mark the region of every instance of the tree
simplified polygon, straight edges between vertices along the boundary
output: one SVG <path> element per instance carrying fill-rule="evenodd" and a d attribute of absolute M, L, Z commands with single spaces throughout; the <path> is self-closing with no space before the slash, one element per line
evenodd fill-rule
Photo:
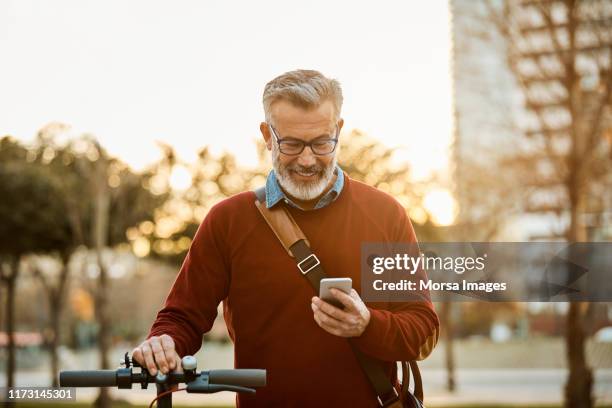
<path fill-rule="evenodd" d="M 418 237 L 422 241 L 437 240 L 438 235 L 429 215 L 422 202 L 428 186 L 432 184 L 434 180 L 428 180 L 417 182 L 412 179 L 409 165 L 397 159 L 397 149 L 386 146 L 374 138 L 358 130 L 354 130 L 341 139 L 339 158 L 339 164 L 350 177 L 375 187 L 391 195 L 399 201 L 413 219 L 418 216 L 418 222 L 413 224 Z"/>
<path fill-rule="evenodd" d="M 533 213 L 553 213 L 567 221 L 568 228 L 559 235 L 570 242 L 583 242 L 589 239 L 586 221 L 589 215 L 601 214 L 606 208 L 605 200 L 612 184 L 612 144 L 604 137 L 612 125 L 612 28 L 609 4 L 603 0 L 583 2 L 573 0 L 507 1 L 498 3 L 486 2 L 486 20 L 493 22 L 507 43 L 507 63 L 523 96 L 527 124 L 521 140 L 523 149 L 510 162 L 524 170 L 523 185 L 531 186 L 533 191 L 526 204 L 526 211 Z M 585 304 L 571 303 L 567 314 L 566 341 L 569 374 L 565 389 L 565 406 L 570 407 L 593 407 L 592 391 L 593 375 L 586 362 L 585 349 L 586 331 L 584 325 Z"/>
<path fill-rule="evenodd" d="M 56 276 L 49 276 L 47 269 L 48 263 L 41 263 L 37 257 L 28 257 L 26 261 L 27 267 L 40 283 L 47 300 L 49 307 L 49 322 L 46 339 L 48 344 L 51 363 L 50 368 L 51 387 L 59 387 L 59 382 L 58 373 L 60 368 L 59 363 L 58 347 L 59 347 L 61 336 L 60 324 L 62 320 L 63 308 L 68 289 L 69 273 L 70 272 L 68 264 L 71 251 L 67 249 L 73 245 L 71 239 L 66 242 L 66 247 L 60 249 L 57 253 L 59 267 Z"/>
<path fill-rule="evenodd" d="M 176 265 L 180 265 L 190 245 L 191 241 L 200 223 L 211 207 L 223 199 L 245 190 L 251 189 L 265 182 L 265 171 L 259 168 L 251 169 L 239 167 L 233 155 L 226 153 L 218 157 L 211 154 L 208 148 L 201 148 L 196 163 L 190 164 L 180 161 L 171 146 L 161 144 L 164 154 L 164 159 L 149 170 L 153 176 L 144 183 L 154 192 L 166 194 L 167 198 L 154 214 L 154 218 L 128 230 L 133 245 L 142 249 L 139 256 L 145 256 L 150 253 L 154 256 Z M 173 189 L 170 183 L 176 171 L 181 171 L 184 176 L 189 178 L 187 187 L 181 189 Z"/>
<path fill-rule="evenodd" d="M 58 126 L 44 127 L 39 133 L 35 145 L 26 149 L 7 139 L 3 140 L 1 152 L 3 156 L 3 168 L 8 159 L 44 174 L 46 180 L 53 185 L 56 196 L 48 196 L 49 202 L 41 201 L 35 202 L 41 208 L 50 207 L 50 202 L 56 210 L 52 219 L 63 224 L 65 229 L 51 228 L 47 231 L 42 231 L 35 237 L 40 241 L 50 241 L 56 231 L 66 231 L 62 245 L 52 246 L 63 266 L 55 280 L 48 277 L 45 272 L 34 264 L 33 273 L 38 277 L 49 302 L 51 340 L 50 344 L 52 377 L 55 385 L 58 371 L 57 347 L 60 339 L 59 326 L 69 275 L 68 262 L 75 250 L 81 246 L 95 250 L 100 271 L 98 283 L 90 288 L 96 300 L 96 312 L 100 327 L 99 333 L 101 353 L 101 366 L 109 369 L 108 354 L 110 343 L 110 324 L 106 306 L 108 287 L 107 267 L 102 257 L 102 249 L 126 242 L 126 228 L 152 218 L 152 214 L 165 198 L 164 194 L 154 194 L 144 187 L 151 173 L 136 174 L 122 162 L 109 156 L 93 138 L 85 136 L 62 143 L 58 142 L 57 134 Z M 21 208 L 18 203 L 29 202 L 28 196 L 36 197 L 45 192 L 40 183 L 32 183 L 28 185 L 35 193 L 31 194 L 26 190 L 5 194 L 16 201 L 3 201 L 6 210 L 2 215 L 8 219 L 13 216 L 14 208 Z M 37 246 L 36 242 L 25 242 L 22 246 L 27 253 L 38 253 L 48 249 Z M 16 229 L 1 235 L 7 240 L 13 233 L 19 240 L 28 239 L 27 231 Z M 103 391 L 98 404 L 109 406 L 108 393 Z M 10 182 L 2 187 L 11 187 Z"/>
<path fill-rule="evenodd" d="M 13 336 L 15 327 L 14 314 L 15 288 L 20 269 L 20 262 L 23 256 L 29 253 L 52 252 L 63 252 L 70 243 L 70 228 L 64 216 L 63 196 L 60 189 L 53 179 L 41 168 L 26 160 L 27 150 L 9 138 L 2 138 L 0 144 L 0 194 L 3 198 L 0 204 L 0 275 L 7 291 L 6 302 L 6 331 L 9 336 L 7 374 L 7 387 L 14 386 L 15 358 L 15 346 Z"/>
<path fill-rule="evenodd" d="M 142 256 L 151 254 L 178 266 L 182 262 L 199 225 L 210 208 L 221 200 L 243 191 L 252 190 L 265 184 L 266 177 L 271 167 L 268 151 L 262 142 L 256 144 L 259 161 L 254 168 L 239 167 L 233 155 L 226 153 L 215 157 L 206 146 L 200 150 L 197 161 L 192 164 L 181 162 L 170 145 L 161 145 L 164 152 L 164 159 L 149 170 L 155 175 L 148 182 L 148 186 L 155 191 L 168 193 L 167 199 L 155 214 L 154 222 L 146 222 L 127 231 L 132 244 L 143 248 Z M 409 168 L 405 163 L 398 163 L 394 156 L 397 150 L 385 146 L 357 129 L 341 138 L 342 144 L 339 154 L 339 164 L 352 178 L 372 185 L 395 196 L 411 215 L 417 212 L 425 215 L 425 223 L 415 223 L 414 227 L 421 240 L 437 240 L 437 229 L 430 220 L 422 204 L 422 199 L 428 181 L 417 183 L 411 180 Z M 170 180 L 177 169 L 189 174 L 189 185 L 181 190 L 171 189 Z"/>
<path fill-rule="evenodd" d="M 110 319 L 108 313 L 108 259 L 104 260 L 103 252 L 105 248 L 111 248 L 127 241 L 126 230 L 130 227 L 153 218 L 154 211 L 165 199 L 165 194 L 155 194 L 145 187 L 153 174 L 146 172 L 140 174 L 133 172 L 124 162 L 109 156 L 93 137 L 85 135 L 61 144 L 58 140 L 57 126 L 48 126 L 40 131 L 35 145 L 30 152 L 30 160 L 43 168 L 55 181 L 63 196 L 64 207 L 63 216 L 70 228 L 71 244 L 67 252 L 60 255 L 64 265 L 64 271 L 53 286 L 40 272 L 38 275 L 45 289 L 51 304 L 52 322 L 59 318 L 68 276 L 67 263 L 75 249 L 84 246 L 94 252 L 99 270 L 97 284 L 89 287 L 94 296 L 96 316 L 99 326 L 100 364 L 102 368 L 110 368 L 108 353 L 110 348 Z M 110 406 L 110 400 L 107 389 L 102 389 L 96 404 L 100 406 Z M 52 348 L 52 360 L 57 359 L 55 349 Z M 55 338 L 60 336 L 56 331 Z"/>

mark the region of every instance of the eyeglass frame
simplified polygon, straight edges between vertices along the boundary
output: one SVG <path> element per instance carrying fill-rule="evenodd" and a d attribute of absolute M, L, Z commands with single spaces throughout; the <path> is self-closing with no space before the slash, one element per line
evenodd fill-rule
<path fill-rule="evenodd" d="M 312 144 L 320 138 L 316 138 L 310 142 L 306 142 L 300 139 L 290 137 L 286 137 L 281 139 L 278 135 L 276 129 L 268 122 L 268 127 L 270 128 L 271 132 L 274 137 L 276 142 L 279 147 L 279 151 L 284 154 L 290 156 L 297 156 L 303 153 L 306 147 L 310 147 L 312 153 L 317 156 L 326 156 L 332 154 L 336 149 L 338 144 L 339 136 L 339 131 L 338 124 L 335 125 L 336 131 L 335 130 L 336 136 L 332 138 L 324 139 L 322 140 L 333 141 L 334 143 L 334 147 L 330 152 L 322 154 L 317 153 L 312 149 Z M 287 139 L 302 143 L 302 148 L 298 153 L 294 153 L 290 154 L 286 153 L 281 150 L 281 142 Z"/>

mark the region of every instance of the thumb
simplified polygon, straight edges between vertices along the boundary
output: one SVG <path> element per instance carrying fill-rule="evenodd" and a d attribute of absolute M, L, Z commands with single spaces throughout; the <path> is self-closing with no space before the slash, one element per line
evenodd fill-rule
<path fill-rule="evenodd" d="M 342 291 L 332 287 L 331 291 L 332 295 L 346 308 L 346 310 L 354 309 L 354 302 L 351 296 Z"/>

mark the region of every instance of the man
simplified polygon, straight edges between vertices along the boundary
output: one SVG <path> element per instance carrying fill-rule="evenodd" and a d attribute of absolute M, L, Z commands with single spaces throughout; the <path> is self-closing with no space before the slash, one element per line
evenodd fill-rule
<path fill-rule="evenodd" d="M 155 374 L 159 368 L 163 373 L 179 368 L 181 356 L 195 353 L 201 346 L 202 334 L 210 330 L 216 316 L 218 303 L 223 301 L 224 317 L 235 348 L 235 367 L 240 368 L 261 368 L 267 370 L 267 384 L 254 395 L 237 395 L 239 406 L 294 406 L 315 407 L 328 406 L 373 407 L 378 405 L 376 395 L 353 353 L 347 337 L 364 353 L 383 362 L 391 380 L 397 381 L 393 361 L 425 358 L 437 343 L 439 322 L 430 302 L 365 304 L 360 297 L 360 251 L 362 242 L 416 242 L 415 233 L 403 207 L 389 195 L 349 178 L 337 165 L 337 142 L 344 122 L 340 117 L 343 98 L 339 83 L 315 71 L 299 70 L 283 74 L 265 85 L 263 100 L 266 122 L 260 123 L 260 130 L 274 161 L 265 186 L 267 207 L 286 206 L 306 236 L 329 277 L 352 277 L 354 288 L 349 295 L 336 290 L 334 296 L 345 306 L 342 310 L 319 299 L 255 206 L 255 193 L 244 192 L 224 200 L 212 208 L 200 226 L 175 282 L 145 341 L 133 351 L 133 357 Z"/>

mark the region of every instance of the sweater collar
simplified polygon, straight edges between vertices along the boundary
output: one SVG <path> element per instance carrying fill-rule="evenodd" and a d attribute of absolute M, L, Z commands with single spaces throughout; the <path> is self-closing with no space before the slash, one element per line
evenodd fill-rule
<path fill-rule="evenodd" d="M 287 196 L 281 188 L 273 168 L 269 173 L 266 182 L 265 190 L 266 192 L 266 207 L 271 208 L 279 202 L 284 201 L 295 208 L 302 209 Z M 319 209 L 324 207 L 336 200 L 343 188 L 344 184 L 344 174 L 341 168 L 337 164 L 334 171 L 337 176 L 332 188 L 316 203 L 314 209 Z"/>

